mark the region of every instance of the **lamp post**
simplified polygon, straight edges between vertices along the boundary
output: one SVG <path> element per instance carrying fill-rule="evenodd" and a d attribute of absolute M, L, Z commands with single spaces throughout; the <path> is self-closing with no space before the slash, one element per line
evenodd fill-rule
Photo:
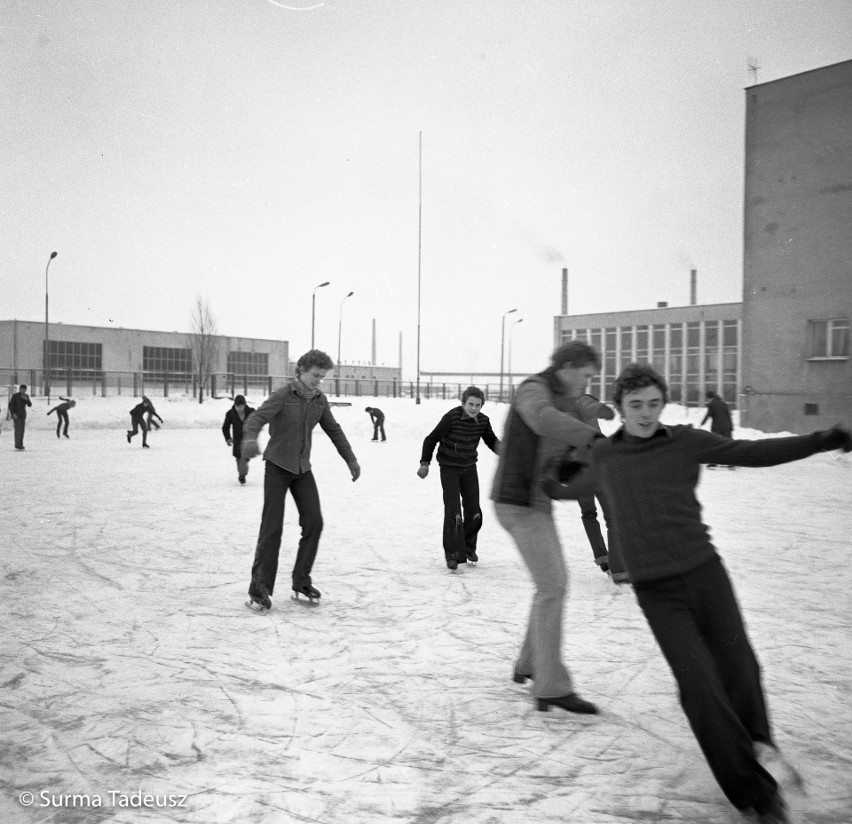
<path fill-rule="evenodd" d="M 327 286 L 331 283 L 327 281 L 316 286 L 313 291 L 312 300 L 312 320 L 311 343 L 311 349 L 314 349 L 315 329 L 315 307 L 316 293 L 317 289 Z"/>
<path fill-rule="evenodd" d="M 518 310 L 514 308 L 504 313 L 502 317 L 501 351 L 500 364 L 500 385 L 499 399 L 502 403 L 503 391 L 504 365 L 505 337 L 505 320 L 506 316 L 517 311 Z"/>
<path fill-rule="evenodd" d="M 59 254 L 54 250 L 50 255 L 46 265 L 45 274 L 45 336 L 43 362 L 45 391 L 47 398 L 48 406 L 50 402 L 50 389 L 49 368 L 50 364 L 49 347 L 49 310 L 48 287 L 48 275 L 50 263 Z"/>
<path fill-rule="evenodd" d="M 343 305 L 348 298 L 352 296 L 355 292 L 351 291 L 342 299 L 340 306 L 339 319 L 338 344 L 337 362 L 338 374 L 340 369 L 341 359 L 341 350 L 342 328 L 342 317 Z"/>
<path fill-rule="evenodd" d="M 516 325 L 524 320 L 523 318 L 519 318 L 511 324 L 509 333 L 508 350 L 508 371 L 509 393 L 511 399 L 512 393 L 513 381 L 512 358 L 512 333 Z"/>

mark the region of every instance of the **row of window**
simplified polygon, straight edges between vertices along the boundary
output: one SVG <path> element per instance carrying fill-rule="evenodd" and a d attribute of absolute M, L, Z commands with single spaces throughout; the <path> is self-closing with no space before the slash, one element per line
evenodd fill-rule
<path fill-rule="evenodd" d="M 50 340 L 48 349 L 49 355 L 48 361 L 51 372 L 65 373 L 70 370 L 75 377 L 83 377 L 89 374 L 103 371 L 103 352 L 101 343 L 58 341 Z M 145 374 L 164 376 L 190 376 L 192 372 L 192 348 L 158 347 L 144 346 L 142 370 Z M 235 374 L 266 377 L 269 373 L 269 353 L 253 353 L 233 351 L 227 355 L 227 371 Z"/>

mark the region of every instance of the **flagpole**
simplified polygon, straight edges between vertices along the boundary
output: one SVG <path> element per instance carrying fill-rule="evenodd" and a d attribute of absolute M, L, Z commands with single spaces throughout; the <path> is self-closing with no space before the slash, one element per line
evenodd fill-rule
<path fill-rule="evenodd" d="M 420 364 L 421 342 L 421 262 L 422 236 L 422 130 L 419 133 L 419 190 L 418 213 L 418 289 L 417 312 L 417 337 L 416 392 L 416 404 L 421 404 L 420 391 Z"/>

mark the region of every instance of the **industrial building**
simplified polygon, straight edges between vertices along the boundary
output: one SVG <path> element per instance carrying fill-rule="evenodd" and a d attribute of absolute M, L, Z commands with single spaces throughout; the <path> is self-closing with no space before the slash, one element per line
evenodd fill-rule
<path fill-rule="evenodd" d="M 567 270 L 563 270 L 563 312 L 554 319 L 554 343 L 576 338 L 588 339 L 602 354 L 603 368 L 591 391 L 605 399 L 611 398 L 613 377 L 629 361 L 650 362 L 670 383 L 672 402 L 702 404 L 705 390 L 712 389 L 740 411 L 740 426 L 771 432 L 807 432 L 840 422 L 852 423 L 852 366 L 850 362 L 849 321 L 852 310 L 852 60 L 746 88 L 743 303 L 696 305 L 694 269 L 689 306 L 569 316 L 567 304 Z"/>

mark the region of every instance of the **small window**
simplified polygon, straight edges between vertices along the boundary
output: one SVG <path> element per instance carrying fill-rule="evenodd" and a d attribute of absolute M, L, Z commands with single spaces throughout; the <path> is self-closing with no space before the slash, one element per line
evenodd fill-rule
<path fill-rule="evenodd" d="M 804 403 L 804 415 L 809 416 L 819 415 L 819 405 L 814 403 Z"/>
<path fill-rule="evenodd" d="M 829 320 L 809 320 L 809 358 L 838 358 L 845 359 L 849 357 L 849 319 L 833 319 Z"/>

